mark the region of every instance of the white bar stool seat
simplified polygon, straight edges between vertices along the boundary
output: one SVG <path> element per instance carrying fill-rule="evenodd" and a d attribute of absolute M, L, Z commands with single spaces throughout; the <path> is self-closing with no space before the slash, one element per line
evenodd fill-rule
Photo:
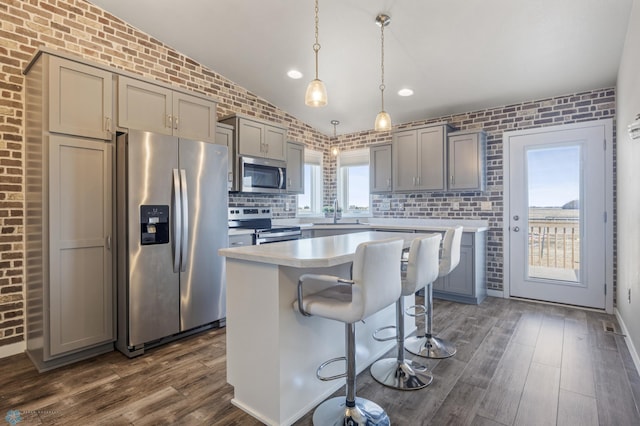
<path fill-rule="evenodd" d="M 330 380 L 346 377 L 346 397 L 337 397 L 325 401 L 316 408 L 313 415 L 313 425 L 391 425 L 388 416 L 382 408 L 373 402 L 356 396 L 355 335 L 355 323 L 385 308 L 399 299 L 401 292 L 401 269 L 399 260 L 402 254 L 403 239 L 388 239 L 375 242 L 362 243 L 357 247 L 353 264 L 351 280 L 327 275 L 306 274 L 300 277 L 298 285 L 298 297 L 294 304 L 294 309 L 306 316 L 317 316 L 345 323 L 346 357 L 333 359 L 324 363 L 317 369 L 316 376 L 321 380 Z M 346 373 L 330 377 L 321 376 L 320 371 L 331 362 L 346 359 Z M 330 283 L 335 285 L 318 292 L 305 295 L 302 287 L 310 287 L 313 282 Z"/>

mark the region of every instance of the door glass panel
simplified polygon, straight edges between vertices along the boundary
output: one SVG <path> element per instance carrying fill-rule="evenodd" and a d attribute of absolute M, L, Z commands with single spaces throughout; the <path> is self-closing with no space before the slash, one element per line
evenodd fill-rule
<path fill-rule="evenodd" d="M 527 276 L 531 278 L 579 283 L 580 279 L 580 246 L 581 242 L 580 235 L 582 216 L 581 201 L 582 187 L 581 170 L 581 145 L 573 145 L 548 148 L 530 149 L 526 151 L 528 203 L 528 241 L 527 246 L 528 266 Z"/>

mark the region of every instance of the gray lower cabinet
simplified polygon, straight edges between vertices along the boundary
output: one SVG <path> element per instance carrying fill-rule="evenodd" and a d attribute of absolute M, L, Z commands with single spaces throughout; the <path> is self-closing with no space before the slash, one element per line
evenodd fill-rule
<path fill-rule="evenodd" d="M 461 250 L 460 261 L 458 265 L 450 274 L 435 281 L 433 287 L 433 297 L 452 301 L 465 303 L 478 304 L 482 302 L 486 296 L 485 251 L 485 233 L 479 232 L 477 233 L 463 233 L 461 245 Z"/>
<path fill-rule="evenodd" d="M 320 237 L 340 235 L 353 233 L 369 231 L 369 229 L 355 228 L 347 228 L 349 227 L 342 228 L 337 229 L 317 229 L 311 230 L 312 234 L 312 237 Z"/>

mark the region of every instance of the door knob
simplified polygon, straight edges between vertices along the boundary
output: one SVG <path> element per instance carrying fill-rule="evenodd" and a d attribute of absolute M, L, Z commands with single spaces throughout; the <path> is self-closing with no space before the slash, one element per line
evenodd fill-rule
<path fill-rule="evenodd" d="M 513 227 L 513 231 L 516 232 L 520 231 L 519 230 L 519 228 L 520 227 L 517 226 Z"/>
<path fill-rule="evenodd" d="M 519 217 L 520 216 L 517 215 L 513 216 L 513 219 L 516 221 L 520 220 L 519 219 Z"/>

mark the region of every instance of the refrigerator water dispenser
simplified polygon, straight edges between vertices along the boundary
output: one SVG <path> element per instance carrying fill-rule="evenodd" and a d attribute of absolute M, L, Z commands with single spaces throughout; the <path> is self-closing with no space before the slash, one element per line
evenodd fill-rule
<path fill-rule="evenodd" d="M 140 239 L 141 245 L 164 244 L 169 243 L 169 205 L 140 205 Z"/>

